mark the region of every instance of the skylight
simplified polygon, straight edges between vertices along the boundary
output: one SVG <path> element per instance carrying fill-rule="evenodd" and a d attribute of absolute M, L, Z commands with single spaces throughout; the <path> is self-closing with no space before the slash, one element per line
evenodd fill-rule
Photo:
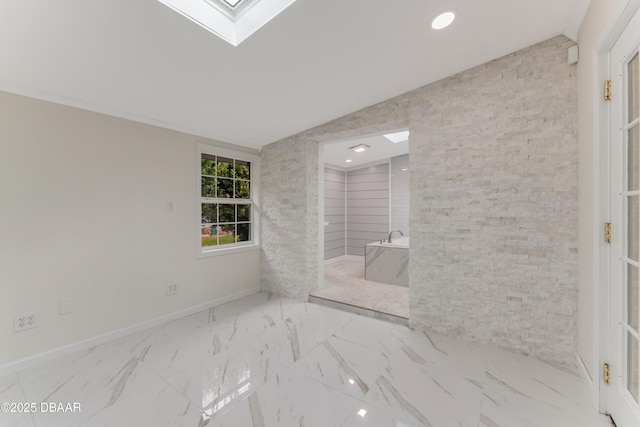
<path fill-rule="evenodd" d="M 296 1 L 294 0 L 157 0 L 236 47 L 237 46 L 280 13 Z"/>
<path fill-rule="evenodd" d="M 386 134 L 383 136 L 394 143 L 397 143 L 405 141 L 407 141 L 409 137 L 409 131 L 400 131 L 402 132 L 398 132 L 389 134 Z"/>

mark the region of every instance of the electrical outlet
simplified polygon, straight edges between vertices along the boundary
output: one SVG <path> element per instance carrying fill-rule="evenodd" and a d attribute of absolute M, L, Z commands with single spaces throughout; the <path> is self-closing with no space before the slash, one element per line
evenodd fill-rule
<path fill-rule="evenodd" d="M 39 325 L 39 312 L 31 312 L 29 313 L 25 313 L 14 315 L 14 332 L 20 332 L 29 329 L 37 328 Z"/>
<path fill-rule="evenodd" d="M 179 284 L 175 283 L 173 284 L 171 284 L 167 285 L 166 292 L 166 294 L 167 296 L 177 294 L 179 291 Z"/>

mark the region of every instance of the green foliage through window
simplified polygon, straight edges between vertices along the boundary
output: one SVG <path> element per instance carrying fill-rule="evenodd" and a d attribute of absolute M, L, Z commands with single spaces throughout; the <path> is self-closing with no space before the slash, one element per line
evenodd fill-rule
<path fill-rule="evenodd" d="M 201 243 L 202 247 L 216 246 L 251 241 L 252 226 L 251 179 L 251 163 L 247 161 L 213 155 L 206 153 L 201 153 L 201 195 L 203 199 L 201 205 Z"/>

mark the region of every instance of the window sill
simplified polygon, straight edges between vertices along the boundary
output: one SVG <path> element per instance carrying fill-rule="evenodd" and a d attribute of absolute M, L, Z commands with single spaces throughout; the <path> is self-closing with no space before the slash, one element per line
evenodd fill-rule
<path fill-rule="evenodd" d="M 223 248 L 220 248 L 205 250 L 202 249 L 198 251 L 197 258 L 199 259 L 232 254 L 251 251 L 255 251 L 260 249 L 261 247 L 259 243 L 253 243 L 251 244 L 241 245 Z"/>

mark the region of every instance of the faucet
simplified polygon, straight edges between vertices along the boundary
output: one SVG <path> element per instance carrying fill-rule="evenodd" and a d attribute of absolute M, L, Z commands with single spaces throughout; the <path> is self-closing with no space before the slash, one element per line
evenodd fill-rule
<path fill-rule="evenodd" d="M 395 229 L 390 232 L 388 236 L 387 243 L 392 243 L 391 237 L 394 232 L 398 232 L 402 235 L 400 236 L 404 236 L 403 232 L 401 230 L 397 229 Z"/>

